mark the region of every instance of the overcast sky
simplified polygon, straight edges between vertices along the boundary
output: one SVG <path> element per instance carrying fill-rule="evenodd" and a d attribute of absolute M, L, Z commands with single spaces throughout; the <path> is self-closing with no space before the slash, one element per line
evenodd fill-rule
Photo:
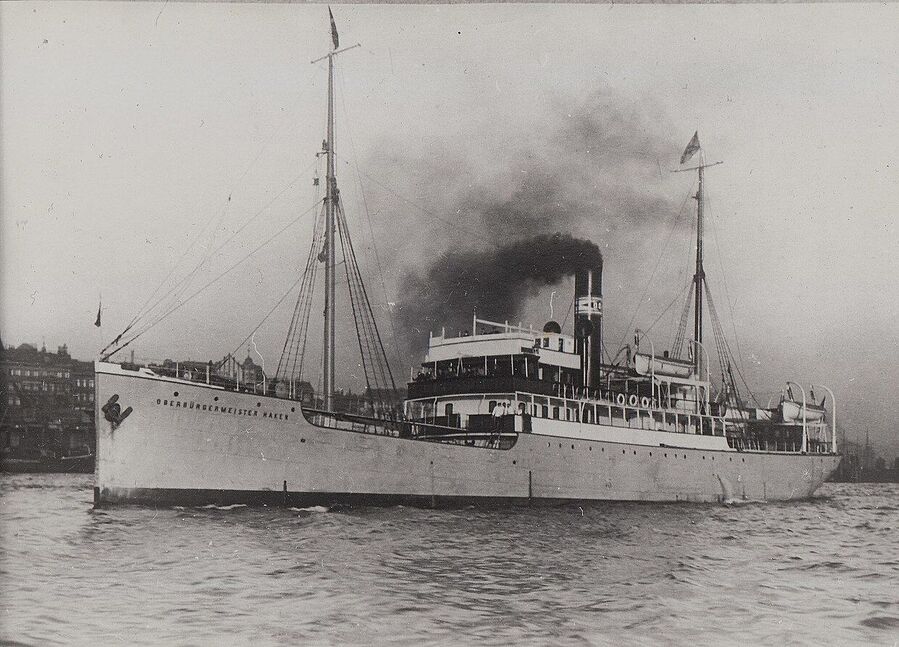
<path fill-rule="evenodd" d="M 465 238 L 466 215 L 457 207 L 473 195 L 503 201 L 525 185 L 521 177 L 565 172 L 567 191 L 589 191 L 598 210 L 572 227 L 604 249 L 607 345 L 630 335 L 629 322 L 646 328 L 661 316 L 656 344 L 668 343 L 679 305 L 664 311 L 689 273 L 691 200 L 670 238 L 671 226 L 695 178 L 669 172 L 696 128 L 707 160 L 725 162 L 707 173 L 710 214 L 707 271 L 729 333 L 736 333 L 748 382 L 760 391 L 777 390 L 784 379 L 827 384 L 837 392 L 849 437 L 871 430 L 872 440 L 899 452 L 895 422 L 899 416 L 899 231 L 895 213 L 899 200 L 899 5 L 547 5 L 480 6 L 333 6 L 342 45 L 363 44 L 340 58 L 337 85 L 338 148 L 344 199 L 364 268 L 376 273 L 375 247 L 385 275 L 371 283 L 374 300 L 398 302 L 401 277 L 448 248 L 490 244 Z M 2 166 L 2 309 L 0 329 L 4 343 L 68 344 L 76 357 L 88 359 L 117 334 L 172 269 L 182 276 L 203 250 L 182 254 L 194 238 L 214 249 L 259 210 L 266 209 L 197 274 L 198 288 L 308 210 L 315 198 L 312 175 L 324 128 L 325 67 L 309 63 L 330 47 L 326 7 L 258 4 L 0 3 L 0 151 Z M 293 283 L 307 253 L 312 219 L 308 213 L 232 273 L 137 341 L 138 357 L 217 358 L 232 350 Z M 630 180 L 671 210 L 637 222 L 615 217 L 614 205 Z M 560 146 L 584 119 L 631 139 L 605 151 Z M 256 336 L 257 349 L 270 365 L 278 360 L 291 299 Z M 545 293 L 532 297 L 533 315 L 508 313 L 540 326 L 550 316 Z M 101 292 L 104 306 L 102 332 L 92 326 Z M 633 163 L 614 165 L 618 151 L 628 151 Z"/>

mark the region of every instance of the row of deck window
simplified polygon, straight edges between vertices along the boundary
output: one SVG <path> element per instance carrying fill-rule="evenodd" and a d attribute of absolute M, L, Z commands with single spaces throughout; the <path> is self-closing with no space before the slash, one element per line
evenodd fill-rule
<path fill-rule="evenodd" d="M 583 407 L 583 417 L 578 408 L 545 404 L 517 402 L 503 402 L 491 399 L 488 404 L 488 412 L 495 415 L 524 414 L 539 418 L 559 420 L 589 424 L 607 424 L 632 428 L 657 429 L 682 433 L 697 433 L 697 425 L 701 424 L 701 433 L 705 435 L 724 435 L 723 422 L 702 416 L 642 411 L 615 406 L 591 405 Z M 452 426 L 461 426 L 461 415 L 455 412 L 454 403 L 445 403 L 443 409 L 445 424 Z"/>
<path fill-rule="evenodd" d="M 426 365 L 417 379 L 449 379 L 459 377 L 516 377 L 572 385 L 580 384 L 580 370 L 539 363 L 537 355 L 506 355 L 497 356 L 469 357 L 433 362 Z"/>

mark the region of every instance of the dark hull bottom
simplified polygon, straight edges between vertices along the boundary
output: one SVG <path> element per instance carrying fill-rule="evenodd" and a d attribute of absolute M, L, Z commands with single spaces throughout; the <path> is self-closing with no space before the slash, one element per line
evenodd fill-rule
<path fill-rule="evenodd" d="M 529 506 L 544 506 L 573 505 L 590 506 L 629 503 L 688 503 L 686 499 L 679 501 L 623 501 L 611 499 L 588 499 L 470 496 L 411 495 L 319 492 L 289 492 L 269 490 L 254 491 L 236 490 L 152 489 L 133 489 L 126 492 L 114 492 L 94 487 L 94 505 L 98 508 L 108 505 L 130 504 L 159 507 L 188 506 L 194 507 L 207 505 L 224 506 L 235 505 L 302 508 L 315 506 L 334 507 L 378 507 L 403 506 L 427 508 L 496 507 L 512 505 Z M 717 503 L 727 503 L 722 496 Z"/>

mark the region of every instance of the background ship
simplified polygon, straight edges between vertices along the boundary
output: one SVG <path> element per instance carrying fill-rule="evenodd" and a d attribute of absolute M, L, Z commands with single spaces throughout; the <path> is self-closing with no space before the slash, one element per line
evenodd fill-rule
<path fill-rule="evenodd" d="M 324 198 L 275 378 L 251 384 L 192 373 L 188 375 L 108 360 L 136 339 L 132 323 L 108 346 L 96 367 L 97 436 L 96 501 L 164 503 L 263 502 L 297 505 L 407 502 L 429 504 L 503 500 L 535 501 L 584 500 L 724 501 L 739 499 L 783 500 L 810 497 L 839 463 L 834 422 L 793 382 L 776 407 L 748 407 L 740 396 L 732 362 L 705 278 L 703 258 L 703 162 L 690 169 L 698 172 L 696 268 L 673 348 L 658 356 L 652 342 L 641 333 L 610 362 L 602 362 L 602 257 L 594 244 L 558 234 L 548 242 L 555 253 L 541 261 L 569 268 L 575 278 L 574 334 L 568 336 L 554 320 L 539 329 L 473 318 L 470 331 L 432 336 L 420 374 L 410 381 L 407 401 L 396 402 L 397 390 L 350 237 L 335 175 L 333 72 L 340 45 L 332 17 L 333 47 L 328 56 L 328 126 L 322 153 L 327 165 Z M 364 411 L 336 410 L 337 279 L 343 271 L 367 389 L 367 405 Z M 320 265 L 324 267 L 323 379 L 320 397 L 308 399 L 302 380 L 313 295 Z M 713 393 L 710 360 L 703 344 L 704 300 L 708 304 L 722 379 L 717 395 Z M 680 163 L 702 151 L 695 134 Z M 691 311 L 693 315 L 693 338 L 686 336 Z"/>

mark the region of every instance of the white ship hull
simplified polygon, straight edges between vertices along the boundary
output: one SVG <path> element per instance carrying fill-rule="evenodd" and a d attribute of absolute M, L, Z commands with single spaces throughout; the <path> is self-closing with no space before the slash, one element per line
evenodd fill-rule
<path fill-rule="evenodd" d="M 96 364 L 97 424 L 96 503 L 124 502 L 187 504 L 252 502 L 297 505 L 349 503 L 418 503 L 427 505 L 498 500 L 539 501 L 592 500 L 717 502 L 737 499 L 780 500 L 808 498 L 837 467 L 839 455 L 732 451 L 723 440 L 677 433 L 682 442 L 659 442 L 658 433 L 592 425 L 593 435 L 606 431 L 610 440 L 596 440 L 576 431 L 580 424 L 545 420 L 544 424 L 571 425 L 571 435 L 545 434 L 537 424 L 533 433 L 521 433 L 512 449 L 490 449 L 393 437 L 315 426 L 304 417 L 297 402 L 225 390 L 213 386 L 130 371 L 113 364 Z M 121 408 L 132 407 L 132 412 L 116 426 L 99 409 L 117 394 Z M 704 448 L 682 446 L 697 441 L 704 442 Z M 724 447 L 712 450 L 712 441 L 722 442 Z"/>

